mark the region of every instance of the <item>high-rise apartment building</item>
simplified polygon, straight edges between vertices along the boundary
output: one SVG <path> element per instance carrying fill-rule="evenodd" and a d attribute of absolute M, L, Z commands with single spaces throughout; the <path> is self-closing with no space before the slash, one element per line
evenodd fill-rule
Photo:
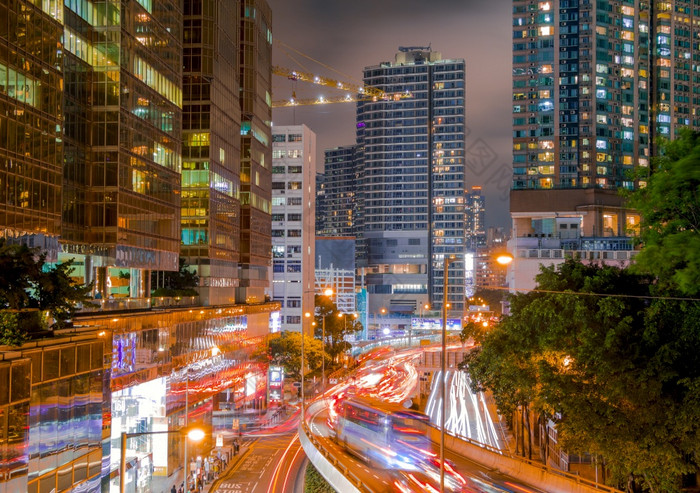
<path fill-rule="evenodd" d="M 361 165 L 362 151 L 357 145 L 353 145 L 324 150 L 324 198 L 326 210 L 325 216 L 321 220 L 323 225 L 321 236 L 341 236 L 346 237 L 355 236 L 356 231 L 357 203 L 354 198 L 357 192 L 358 174 Z"/>
<path fill-rule="evenodd" d="M 241 0 L 238 4 L 241 20 L 239 43 L 239 70 L 241 117 L 241 152 L 240 156 L 241 208 L 240 282 L 236 297 L 238 302 L 259 302 L 264 300 L 269 288 L 268 273 L 270 262 L 271 238 L 270 216 L 271 212 L 271 128 L 272 12 L 265 0 Z"/>
<path fill-rule="evenodd" d="M 301 331 L 304 312 L 313 312 L 314 306 L 315 218 L 316 136 L 306 125 L 273 127 L 272 143 L 272 229 L 273 279 L 272 294 L 273 300 L 281 303 L 281 330 Z"/>
<path fill-rule="evenodd" d="M 315 201 L 316 205 L 316 215 L 315 228 L 317 236 L 327 236 L 327 228 L 326 230 L 328 222 L 326 221 L 327 209 L 326 204 L 325 181 L 325 177 L 324 173 L 316 173 L 316 197 Z"/>
<path fill-rule="evenodd" d="M 181 229 L 181 253 L 197 270 L 200 280 L 200 295 L 205 303 L 226 304 L 235 302 L 235 288 L 239 286 L 238 265 L 240 254 L 240 143 L 241 113 L 238 90 L 238 41 L 240 13 L 236 3 L 219 0 L 186 0 L 184 4 L 183 59 L 184 63 L 183 86 L 183 141 Z"/>
<path fill-rule="evenodd" d="M 485 199 L 482 194 L 482 187 L 478 186 L 473 186 L 467 195 L 466 200 L 466 235 L 467 250 L 474 252 L 485 247 L 487 238 L 485 224 Z"/>
<path fill-rule="evenodd" d="M 603 260 L 627 263 L 633 254 L 632 236 L 639 223 L 638 214 L 625 209 L 617 189 L 632 189 L 637 185 L 630 173 L 649 164 L 654 125 L 671 137 L 671 113 L 677 119 L 687 105 L 684 89 L 671 90 L 670 86 L 691 85 L 691 80 L 668 82 L 671 73 L 690 79 L 681 68 L 691 63 L 691 46 L 683 37 L 687 32 L 681 29 L 675 54 L 671 55 L 672 24 L 694 29 L 683 2 L 647 2 L 628 0 L 618 2 L 513 0 L 513 189 L 511 193 L 512 239 L 509 246 L 517 258 L 512 267 L 511 288 L 531 288 L 540 263 L 561 262 L 568 253 L 589 261 Z M 672 3 L 682 10 L 678 21 Z"/>
<path fill-rule="evenodd" d="M 367 254 L 359 259 L 365 261 L 365 278 L 369 295 L 369 311 L 378 312 L 381 308 L 399 312 L 413 312 L 427 302 L 437 310 L 443 304 L 443 263 L 446 256 L 455 255 L 456 261 L 450 266 L 447 298 L 454 313 L 461 313 L 464 307 L 465 197 L 464 153 L 465 139 L 465 62 L 460 59 L 445 59 L 428 47 L 401 47 L 393 62 L 387 62 L 364 68 L 364 83 L 381 89 L 388 93 L 411 94 L 410 98 L 358 102 L 357 111 L 357 144 L 364 148 L 359 201 L 360 206 L 362 242 Z"/>
<path fill-rule="evenodd" d="M 62 89 L 64 82 L 62 69 L 63 8 L 61 3 L 51 4 L 45 2 L 43 9 L 29 0 L 0 4 L 0 39 L 4 48 L 0 52 L 0 237 L 20 238 L 31 245 L 40 246 L 49 252 L 49 258 L 55 259 L 58 253 L 58 238 L 61 232 L 61 206 L 63 171 L 63 118 Z"/>

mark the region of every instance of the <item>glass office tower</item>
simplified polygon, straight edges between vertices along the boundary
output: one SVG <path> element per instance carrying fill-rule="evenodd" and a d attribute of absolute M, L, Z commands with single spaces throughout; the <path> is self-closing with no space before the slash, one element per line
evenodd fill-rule
<path fill-rule="evenodd" d="M 369 310 L 377 312 L 382 308 L 395 312 L 413 312 L 425 303 L 430 303 L 437 310 L 443 303 L 443 263 L 445 256 L 455 255 L 457 260 L 450 266 L 448 296 L 452 312 L 460 314 L 464 308 L 465 198 L 464 151 L 465 139 L 465 62 L 460 59 L 445 59 L 429 48 L 401 48 L 394 61 L 364 68 L 364 83 L 381 89 L 388 93 L 411 94 L 409 98 L 359 102 L 357 109 L 357 143 L 364 148 L 361 191 L 358 199 L 361 209 L 361 227 L 366 257 L 366 279 L 370 302 Z"/>
<path fill-rule="evenodd" d="M 184 6 L 184 44 L 182 210 L 181 253 L 197 271 L 200 279 L 199 297 L 207 304 L 226 304 L 235 302 L 235 289 L 238 285 L 238 268 L 240 237 L 240 105 L 238 95 L 237 45 L 240 21 L 239 10 L 234 3 L 221 0 L 186 0 Z"/>
<path fill-rule="evenodd" d="M 60 232 L 63 165 L 63 116 L 61 95 L 64 79 L 62 70 L 63 2 L 37 2 L 21 1 L 0 3 L 0 38 L 3 48 L 0 52 L 0 237 L 6 237 L 40 247 L 47 252 L 49 259 L 55 259 L 58 253 L 58 236 Z"/>
<path fill-rule="evenodd" d="M 271 247 L 271 184 L 272 180 L 271 111 L 272 11 L 264 0 L 242 0 L 240 4 L 241 30 L 239 49 L 239 69 L 241 108 L 241 171 L 240 175 L 241 189 L 241 247 L 240 286 L 237 290 L 236 302 L 258 302 L 264 300 L 269 288 L 268 275 Z"/>
<path fill-rule="evenodd" d="M 65 258 L 76 258 L 78 267 L 76 274 L 88 282 L 94 281 L 95 289 L 104 299 L 109 296 L 142 297 L 150 295 L 148 271 L 153 270 L 177 270 L 179 253 L 182 85 L 182 10 L 176 0 L 122 2 L 118 0 L 106 0 L 98 2 L 67 2 L 64 14 L 64 62 L 66 127 L 62 245 Z M 122 286 L 120 280 L 129 279 L 128 285 Z"/>

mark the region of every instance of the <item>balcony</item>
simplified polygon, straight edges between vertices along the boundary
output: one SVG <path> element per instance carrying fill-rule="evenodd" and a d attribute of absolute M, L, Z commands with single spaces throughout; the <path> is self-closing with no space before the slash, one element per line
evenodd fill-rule
<path fill-rule="evenodd" d="M 560 249 L 568 252 L 571 251 L 631 251 L 635 249 L 634 238 L 628 237 L 592 237 L 562 238 L 557 235 L 534 234 L 530 236 L 517 238 L 516 248 L 519 250 L 524 249 L 546 249 L 553 250 Z"/>

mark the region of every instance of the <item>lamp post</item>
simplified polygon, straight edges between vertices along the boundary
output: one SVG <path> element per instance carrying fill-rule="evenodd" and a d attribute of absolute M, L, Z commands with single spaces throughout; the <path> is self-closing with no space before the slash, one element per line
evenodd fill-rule
<path fill-rule="evenodd" d="M 455 256 L 444 256 L 443 289 L 442 313 L 443 317 L 442 324 L 442 347 L 441 370 L 441 396 L 442 400 L 441 411 L 440 450 L 440 491 L 444 493 L 445 455 L 444 457 L 445 447 L 445 432 L 446 410 L 446 339 L 447 317 L 448 295 L 448 274 L 449 264 L 456 260 Z"/>
<path fill-rule="evenodd" d="M 137 432 L 131 433 L 121 432 L 121 439 L 120 472 L 120 493 L 125 493 L 126 473 L 126 457 L 127 439 L 142 436 L 164 434 L 182 434 L 185 438 L 185 452 L 184 456 L 185 462 L 185 484 L 188 488 L 187 477 L 188 466 L 187 459 L 187 439 L 197 442 L 201 441 L 205 435 L 204 431 L 195 427 L 185 433 L 181 430 L 154 431 L 150 432 Z"/>
<path fill-rule="evenodd" d="M 509 265 L 513 262 L 514 258 L 512 254 L 506 251 L 503 251 L 496 254 L 496 262 L 503 267 L 506 271 L 506 285 L 508 285 L 507 274 L 507 270 Z M 501 314 L 504 315 L 505 313 L 505 305 L 508 303 L 502 299 L 501 304 Z M 515 280 L 512 281 L 515 283 Z"/>
<path fill-rule="evenodd" d="M 323 390 L 325 391 L 325 363 L 326 349 L 325 328 L 326 314 L 322 314 L 322 374 L 321 385 Z M 324 291 L 324 295 L 330 300 L 330 298 L 333 294 L 333 289 L 328 288 Z"/>
<path fill-rule="evenodd" d="M 301 350 L 301 398 L 302 402 L 301 409 L 301 418 L 303 421 L 304 417 L 305 396 L 304 389 L 304 340 L 305 336 L 303 327 L 302 325 Z M 310 318 L 312 313 L 308 312 L 304 314 L 305 318 Z"/>
<path fill-rule="evenodd" d="M 426 303 L 426 304 L 421 305 L 419 308 L 419 326 L 417 327 L 421 327 L 424 314 L 423 310 L 427 310 L 426 311 L 430 309 L 430 305 Z M 412 323 L 409 327 L 409 331 L 408 344 L 409 348 L 412 344 Z"/>

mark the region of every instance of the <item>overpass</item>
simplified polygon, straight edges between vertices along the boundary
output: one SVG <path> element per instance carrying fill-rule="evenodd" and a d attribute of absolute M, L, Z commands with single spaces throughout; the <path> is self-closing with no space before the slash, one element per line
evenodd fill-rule
<path fill-rule="evenodd" d="M 576 475 L 546 466 L 540 463 L 522 458 L 454 431 L 450 431 L 450 421 L 448 418 L 445 436 L 446 457 L 456 463 L 460 470 L 465 468 L 483 475 L 489 475 L 522 491 L 535 492 L 588 493 L 621 493 L 620 490 L 596 483 Z M 300 442 L 309 459 L 324 477 L 338 492 L 381 492 L 390 490 L 393 479 L 390 472 L 368 468 L 366 464 L 350 456 L 332 440 L 326 422 L 330 399 L 323 396 L 309 403 L 299 427 Z M 440 442 L 440 424 L 429 427 L 429 437 L 435 444 Z M 424 359 L 420 368 L 426 369 L 434 365 Z M 454 366 L 460 360 L 454 358 Z"/>

